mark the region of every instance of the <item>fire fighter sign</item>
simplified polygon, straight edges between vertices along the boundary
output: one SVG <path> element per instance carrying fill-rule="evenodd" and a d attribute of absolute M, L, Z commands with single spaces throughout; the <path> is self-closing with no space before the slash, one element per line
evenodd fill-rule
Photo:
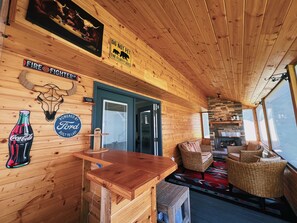
<path fill-rule="evenodd" d="M 26 59 L 24 59 L 23 64 L 23 66 L 28 68 L 43 72 L 51 74 L 57 76 L 73 80 L 77 81 L 81 78 L 78 75 L 67 72 L 56 68 L 41 64 L 41 63 L 36 62 Z"/>

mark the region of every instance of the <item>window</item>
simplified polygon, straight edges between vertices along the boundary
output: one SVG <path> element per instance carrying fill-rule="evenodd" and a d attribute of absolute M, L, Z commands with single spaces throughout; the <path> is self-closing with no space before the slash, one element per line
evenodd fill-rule
<path fill-rule="evenodd" d="M 270 136 L 271 134 L 271 139 L 272 149 L 294 166 L 297 167 L 297 151 L 296 142 L 297 130 L 294 113 L 289 84 L 289 82 L 283 80 L 267 97 L 265 100 Z"/>
<path fill-rule="evenodd" d="M 253 110 L 251 109 L 243 109 L 243 119 L 245 134 L 246 141 L 256 141 L 257 139 L 255 129 L 254 118 L 253 114 Z"/>
<path fill-rule="evenodd" d="M 204 138 L 210 138 L 209 124 L 209 120 L 208 113 L 202 113 L 203 129 Z"/>
<path fill-rule="evenodd" d="M 102 132 L 110 134 L 109 137 L 102 137 L 102 147 L 105 148 L 113 148 L 115 149 L 127 151 L 128 139 L 128 103 L 123 103 L 104 99 L 103 102 L 103 109 L 102 128 Z"/>
<path fill-rule="evenodd" d="M 266 145 L 268 145 L 267 131 L 266 128 L 264 116 L 263 107 L 260 103 L 260 106 L 259 104 L 256 110 L 257 115 L 258 123 L 260 138 L 261 142 Z"/>

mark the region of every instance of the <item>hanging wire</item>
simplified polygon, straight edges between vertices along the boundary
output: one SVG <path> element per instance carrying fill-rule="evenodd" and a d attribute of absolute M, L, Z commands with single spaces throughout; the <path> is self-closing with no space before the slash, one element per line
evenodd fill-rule
<path fill-rule="evenodd" d="M 288 73 L 281 73 L 279 74 L 274 74 L 272 75 L 268 78 L 264 78 L 265 81 L 267 81 L 271 80 L 273 82 L 279 81 L 285 79 L 283 80 L 288 80 L 289 78 Z"/>

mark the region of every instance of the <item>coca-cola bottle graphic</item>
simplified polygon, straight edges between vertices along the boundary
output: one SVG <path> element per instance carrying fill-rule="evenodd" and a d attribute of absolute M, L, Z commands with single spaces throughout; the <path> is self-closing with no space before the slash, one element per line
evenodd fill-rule
<path fill-rule="evenodd" d="M 15 126 L 12 130 L 9 137 L 8 148 L 9 146 L 9 158 L 6 164 L 7 169 L 8 168 L 15 168 L 27 165 L 30 163 L 30 155 L 29 155 L 33 140 L 33 131 L 29 121 L 30 115 L 30 111 L 25 110 L 21 110 L 19 113 L 19 118 Z"/>

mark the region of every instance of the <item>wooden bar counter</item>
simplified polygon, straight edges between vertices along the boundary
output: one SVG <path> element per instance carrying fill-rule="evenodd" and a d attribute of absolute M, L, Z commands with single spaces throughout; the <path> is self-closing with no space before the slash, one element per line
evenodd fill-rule
<path fill-rule="evenodd" d="M 156 222 L 156 184 L 162 180 L 176 169 L 178 165 L 169 158 L 165 157 L 156 156 L 140 153 L 111 150 L 106 152 L 93 154 L 89 154 L 82 152 L 74 153 L 74 156 L 83 159 L 83 165 L 82 205 L 81 222 L 92 222 L 92 217 L 96 222 L 94 215 L 88 216 L 91 213 L 88 207 L 88 202 L 86 198 L 87 193 L 90 200 L 90 185 L 89 181 L 93 182 L 101 186 L 100 218 L 100 222 L 128 222 Z M 90 163 L 100 164 L 102 168 L 91 170 Z M 94 196 L 92 196 L 91 203 L 94 199 Z"/>

